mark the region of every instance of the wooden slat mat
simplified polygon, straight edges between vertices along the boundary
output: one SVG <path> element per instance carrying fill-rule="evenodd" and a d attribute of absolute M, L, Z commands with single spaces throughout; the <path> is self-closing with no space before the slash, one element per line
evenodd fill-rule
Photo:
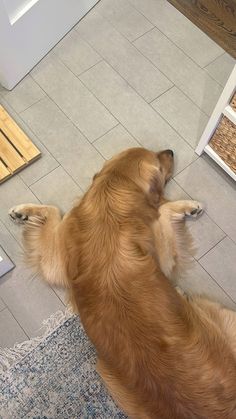
<path fill-rule="evenodd" d="M 1 183 L 39 157 L 40 157 L 41 153 L 40 152 L 27 136 L 14 121 L 0 104 L 0 183 Z"/>
<path fill-rule="evenodd" d="M 195 24 L 224 49 L 233 57 L 236 58 L 236 0 L 167 0 Z"/>

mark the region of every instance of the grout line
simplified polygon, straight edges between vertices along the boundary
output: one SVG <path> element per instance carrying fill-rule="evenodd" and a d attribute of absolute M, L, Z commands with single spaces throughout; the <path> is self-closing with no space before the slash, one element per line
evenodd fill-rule
<path fill-rule="evenodd" d="M 38 178 L 37 180 L 32 183 L 28 184 L 26 184 L 22 177 L 21 177 L 19 173 L 19 176 L 20 178 L 29 189 L 30 189 L 32 185 L 33 185 L 39 181 L 44 177 L 51 173 L 54 170 L 60 167 L 61 166 L 59 162 L 55 159 L 55 160 L 57 164 L 57 166 L 52 169 L 51 169 L 46 173 Z"/>
<path fill-rule="evenodd" d="M 128 133 L 143 147 L 144 147 L 138 139 L 132 134 L 130 132 L 117 118 L 100 100 L 97 96 L 93 93 L 96 98 L 99 102 L 103 104 L 103 105 L 110 113 L 118 122 L 117 127 L 119 124 L 124 128 L 125 128 Z M 141 95 L 137 92 L 136 91 L 133 87 L 129 85 L 130 88 L 139 96 L 144 100 L 147 105 L 149 105 Z M 103 60 L 109 66 L 118 74 L 119 74 L 107 61 Z M 92 93 L 92 92 L 85 84 L 82 80 L 81 81 L 86 88 Z M 126 83 L 128 84 L 126 80 L 121 76 L 120 76 L 125 82 Z M 98 139 L 102 137 L 104 134 L 100 137 Z M 97 141 L 97 139 L 93 141 Z M 103 158 L 106 160 L 104 156 Z"/>
<path fill-rule="evenodd" d="M 73 73 L 77 78 L 81 75 L 85 73 L 87 71 L 91 69 L 98 64 L 103 61 L 103 59 L 100 55 L 101 59 L 94 64 L 88 68 L 89 69 L 84 70 L 78 74 L 74 73 Z M 73 72 L 68 66 L 67 67 L 71 72 Z M 62 63 L 65 65 L 67 65 L 64 62 Z M 88 44 L 90 48 L 92 47 Z M 93 51 L 97 53 L 95 50 Z M 60 59 L 59 56 L 58 58 Z"/>
<path fill-rule="evenodd" d="M 40 102 L 46 99 L 47 98 L 47 94 L 43 94 L 45 95 L 42 97 L 36 102 L 32 104 L 28 107 L 22 111 L 18 112 L 17 112 L 13 109 L 11 105 L 9 105 L 12 109 L 12 110 L 18 114 L 20 118 L 24 123 L 25 124 L 28 126 L 25 122 L 23 118 L 22 119 L 22 114 L 27 110 L 29 109 Z"/>
<path fill-rule="evenodd" d="M 149 29 L 142 34 L 135 38 L 131 40 L 129 39 L 120 31 L 113 25 L 112 25 L 121 35 L 125 37 L 126 40 L 127 38 L 127 42 L 128 40 L 131 44 L 137 40 L 141 37 L 145 35 L 151 31 L 151 30 L 155 28 L 155 26 L 149 21 L 148 21 L 152 26 L 153 27 Z M 137 11 L 137 8 L 136 10 L 140 15 L 141 13 Z"/>
<path fill-rule="evenodd" d="M 174 83 L 172 86 L 167 89 L 167 90 L 156 97 L 150 102 L 149 101 L 149 106 L 150 104 L 153 108 L 153 103 L 162 96 L 166 94 L 168 92 L 174 88 L 177 88 L 178 89 L 176 85 Z M 154 107 L 153 109 L 155 110 Z"/>
<path fill-rule="evenodd" d="M 173 85 L 172 87 L 175 86 L 192 102 L 195 106 L 209 118 L 210 116 L 210 115 L 206 113 L 206 111 L 201 108 L 197 103 L 193 101 L 192 97 L 186 94 L 181 88 L 176 85 L 174 81 L 169 78 L 154 62 L 145 55 L 144 55 L 142 51 L 140 50 L 133 44 L 134 46 L 143 56 L 144 57 L 168 79 Z M 156 27 L 153 28 L 153 29 L 148 32 L 150 32 L 156 29 L 161 32 L 163 36 L 164 36 L 178 48 L 169 38 Z M 222 87 L 216 80 L 211 77 L 215 83 L 216 82 L 221 87 Z M 189 58 L 184 52 L 184 51 L 181 50 L 185 55 Z M 200 67 L 200 69 L 204 71 L 204 69 Z M 207 74 L 209 73 L 204 72 Z"/>
<path fill-rule="evenodd" d="M 91 146 L 93 143 L 93 142 L 89 140 L 89 139 L 86 135 L 74 122 L 65 112 L 51 96 L 50 94 L 46 92 L 40 84 L 35 80 L 35 81 L 39 86 L 45 93 L 47 96 L 57 107 L 66 117 L 79 132 L 88 142 Z M 120 123 L 119 122 L 116 117 L 114 117 L 107 107 L 94 95 L 94 93 L 89 90 L 78 76 L 75 75 L 70 69 L 66 67 L 68 71 L 76 77 L 83 85 L 96 99 L 108 112 L 111 116 L 112 115 L 117 122 L 117 123 L 114 127 L 118 125 Z M 63 66 L 64 64 L 60 59 L 59 61 Z M 104 158 L 101 153 L 99 153 L 103 158 L 104 160 Z M 93 66 L 100 64 L 98 63 Z M 92 141 L 96 141 L 97 137 L 95 140 Z M 102 59 L 100 62 L 103 61 Z"/>
<path fill-rule="evenodd" d="M 235 305 L 236 303 L 236 302 L 228 293 L 216 280 L 199 262 L 200 261 L 196 261 L 201 267 L 209 276 L 214 282 L 224 293 Z"/>
<path fill-rule="evenodd" d="M 212 248 L 205 252 L 198 260 L 198 261 L 201 265 L 202 267 L 201 260 L 203 257 L 204 257 L 212 250 L 227 237 L 226 233 L 225 236 L 218 241 L 213 247 L 212 245 Z"/>
<path fill-rule="evenodd" d="M 24 333 L 27 337 L 29 340 L 30 338 L 30 337 L 23 327 L 19 322 L 15 316 L 12 312 L 8 305 L 4 299 L 5 298 L 1 297 L 6 307 L 5 306 L 4 310 L 7 309 L 10 313 L 20 328 Z"/>
<path fill-rule="evenodd" d="M 170 90 L 174 88 L 175 88 L 181 92 L 195 107 L 197 107 L 200 112 L 205 115 L 208 119 L 209 121 L 210 116 L 195 103 L 192 98 L 185 93 L 182 89 L 175 84 L 172 84 L 174 85 L 169 88 L 168 88 L 166 92 L 164 92 L 158 96 L 152 102 L 148 103 L 152 106 L 152 103 L 161 96 L 163 95 Z"/>
<path fill-rule="evenodd" d="M 117 73 L 123 79 L 126 84 L 128 84 L 131 89 L 140 97 L 145 101 L 145 103 L 151 107 L 153 111 L 157 113 L 163 121 L 165 121 L 168 126 L 175 132 L 176 132 L 179 137 L 194 151 L 193 147 L 188 143 L 182 135 L 178 133 L 175 128 L 170 125 L 170 123 L 151 106 L 151 102 L 149 103 L 141 96 L 139 92 L 137 92 L 135 88 L 134 88 L 125 80 L 123 76 L 118 73 L 116 69 L 115 69 L 104 59 L 103 61 L 109 66 L 113 69 L 113 71 Z M 83 84 L 97 99 L 110 113 L 116 120 L 117 120 L 119 124 L 120 122 L 117 118 L 103 103 L 96 95 L 96 94 L 92 92 L 86 84 L 80 79 Z M 142 147 L 144 147 L 142 143 L 135 137 L 131 134 L 137 141 Z M 174 87 L 174 85 L 173 85 L 166 91 L 161 94 L 161 95 L 166 93 L 166 92 Z M 190 164 L 194 161 L 195 161 L 199 158 L 194 159 Z M 180 173 L 179 171 L 176 175 Z M 94 142 L 96 141 L 95 139 Z"/>
<path fill-rule="evenodd" d="M 31 184 L 29 185 L 28 186 L 28 187 L 31 191 L 31 187 L 35 185 L 36 183 L 44 178 L 48 175 L 52 173 L 54 171 L 60 167 L 63 167 L 59 164 L 58 166 L 53 168 L 53 169 L 46 173 L 37 180 Z"/>
<path fill-rule="evenodd" d="M 206 69 L 206 67 L 213 63 L 218 59 L 223 56 L 226 52 L 224 51 L 223 53 L 215 58 L 210 62 L 203 67 L 203 69 Z"/>
<path fill-rule="evenodd" d="M 63 305 L 65 307 L 67 307 L 68 303 L 67 305 L 56 292 L 54 288 L 53 287 L 48 284 L 50 283 L 47 283 L 48 285 L 54 293 L 59 300 Z"/>
<path fill-rule="evenodd" d="M 148 103 L 145 100 L 133 87 L 129 85 L 132 90 L 139 96 L 143 99 L 148 106 L 151 106 L 152 110 L 158 114 L 163 121 L 180 137 L 193 152 L 194 152 L 194 150 L 192 146 L 177 132 L 175 128 L 172 127 L 168 121 L 164 118 Z M 95 94 L 96 93 L 93 93 L 94 95 L 100 103 L 102 103 L 105 108 L 108 109 L 108 110 L 115 119 L 117 119 L 117 117 L 105 106 Z M 190 162 L 187 166 L 179 171 L 180 172 L 175 173 L 175 177 L 179 173 L 186 168 L 195 161 L 198 160 L 199 156 L 196 157 L 198 158 L 196 158 Z M 131 134 L 134 139 L 143 147 L 144 147 L 140 140 L 135 137 Z M 112 68 L 113 68 L 114 71 L 119 74 L 105 59 L 104 61 L 105 63 Z M 81 81 L 86 88 L 92 93 L 90 89 L 86 86 L 84 82 L 81 79 Z M 120 75 L 121 78 L 128 84 L 130 84 L 123 78 L 124 77 Z M 126 127 L 124 128 L 130 133 L 127 129 Z M 170 89 L 174 87 L 173 85 Z M 194 153 L 194 157 L 195 155 L 197 153 Z M 165 93 L 164 91 L 163 95 Z"/>
<path fill-rule="evenodd" d="M 179 186 L 181 187 L 181 184 L 180 186 L 175 178 L 176 176 L 180 174 L 192 164 L 199 160 L 200 158 L 200 156 L 197 156 L 197 158 L 189 163 L 186 167 L 182 169 L 177 173 L 174 174 L 174 179 Z M 192 195 L 187 194 L 190 196 Z M 183 188 L 182 189 L 185 191 Z"/>
<path fill-rule="evenodd" d="M 189 146 L 194 153 L 195 156 L 195 153 L 196 155 L 195 150 L 182 135 L 183 134 L 181 134 L 175 129 L 176 128 L 172 126 L 169 121 L 158 112 L 158 110 L 156 110 L 152 105 L 152 108 L 166 123 L 185 143 Z M 196 159 L 192 161 L 192 162 L 198 159 L 196 157 Z M 200 157 L 199 155 L 198 157 Z"/>
<path fill-rule="evenodd" d="M 138 52 L 140 54 L 156 68 L 172 85 L 167 91 L 171 88 L 175 86 L 175 84 L 162 70 L 157 67 L 155 63 L 154 63 L 138 49 L 134 43 L 136 40 L 132 41 L 132 42 L 126 39 L 123 34 L 116 29 L 110 22 L 110 21 L 105 18 L 101 15 L 100 15 L 103 19 L 109 23 L 114 29 L 117 32 L 127 40 Z M 144 99 L 146 103 L 150 104 L 151 103 L 157 98 L 162 95 L 162 94 L 161 94 L 149 102 L 122 76 L 113 66 L 103 57 L 103 60 L 111 66 L 115 72 L 116 71 L 122 78 L 138 95 Z M 138 39 L 145 35 L 153 30 L 157 29 L 159 31 L 172 43 L 179 49 L 190 59 L 192 59 L 183 51 L 170 39 L 154 25 L 151 29 L 144 34 L 137 38 Z M 182 91 L 182 89 L 176 86 L 200 111 L 206 115 L 209 120 L 210 115 L 205 112 L 201 107 L 192 100 L 192 98 Z M 101 56 L 100 52 L 86 39 L 78 32 L 81 38 L 96 52 Z M 131 8 L 132 7 L 153 25 L 153 23 L 148 19 L 147 19 L 145 15 L 137 9 L 131 4 Z M 215 83 L 216 82 L 221 87 L 222 87 L 216 80 L 209 75 Z M 209 74 L 204 71 L 204 69 L 199 66 L 199 68 L 205 72 L 207 75 Z M 193 60 L 191 61 L 197 65 Z M 162 93 L 164 94 L 165 92 Z"/>
<path fill-rule="evenodd" d="M 200 260 L 208 253 L 212 250 L 222 241 L 227 237 L 229 237 L 225 234 L 227 233 L 224 233 L 224 237 L 223 237 L 216 243 L 211 247 L 197 259 L 196 259 L 200 264 Z"/>
<path fill-rule="evenodd" d="M 20 114 L 27 110 L 32 106 L 37 104 L 38 103 L 43 99 L 45 98 L 45 95 L 32 104 L 28 106 L 28 107 L 21 111 L 20 112 L 14 111 L 17 112 L 18 115 L 22 115 Z"/>
<path fill-rule="evenodd" d="M 141 95 L 141 93 L 136 90 L 136 88 L 131 85 L 127 80 L 111 63 L 107 61 L 107 59 L 102 56 L 101 55 L 99 51 L 93 46 L 89 40 L 85 38 L 80 34 L 81 38 L 96 52 L 102 57 L 102 61 L 106 62 L 116 73 L 120 75 L 120 77 L 124 80 L 126 84 L 132 88 L 145 102 L 149 104 L 152 101 L 156 98 L 152 99 L 149 103 L 148 101 L 145 97 Z M 140 55 L 154 67 L 154 69 L 158 70 L 172 85 L 174 85 L 173 81 L 166 76 L 153 62 L 140 51 L 138 49 L 133 43 L 128 40 L 118 31 L 116 29 L 109 21 L 102 16 L 101 17 L 109 23 L 115 31 L 134 47 Z M 147 33 L 153 30 L 155 27 L 151 28 Z M 77 76 L 80 80 L 81 80 L 79 76 Z M 87 72 L 85 70 L 85 72 L 83 74 Z"/>
<path fill-rule="evenodd" d="M 35 81 L 39 86 L 44 91 L 46 95 L 43 99 L 47 98 L 49 100 L 54 104 L 57 108 L 76 129 L 82 137 L 86 140 L 88 144 L 92 146 L 95 150 L 103 159 L 104 160 L 106 160 L 102 154 L 96 149 L 86 136 L 74 123 L 68 116 L 59 106 L 39 84 L 36 80 Z M 25 124 L 32 132 L 43 145 L 48 152 L 48 153 L 52 155 L 53 157 L 58 163 L 72 179 L 79 187 L 84 194 L 85 190 L 84 189 L 79 183 L 66 169 L 58 160 L 48 149 L 46 145 L 40 139 L 32 128 L 23 120 Z M 23 180 L 22 180 L 24 184 L 28 187 Z M 119 121 L 117 121 L 118 123 L 119 125 Z"/>
<path fill-rule="evenodd" d="M 111 131 L 119 125 L 120 125 L 119 121 L 115 126 L 109 129 L 103 134 L 91 142 L 91 143 L 93 146 L 95 142 L 100 139 Z"/>
<path fill-rule="evenodd" d="M 57 168 L 61 166 L 65 171 L 78 186 L 81 190 L 83 193 L 83 189 L 73 177 L 58 160 L 48 149 L 47 147 L 37 135 L 33 129 L 23 120 L 25 124 L 32 132 L 37 138 L 40 143 L 42 144 L 49 154 L 53 155 L 52 156 L 58 164 Z M 63 113 L 61 110 L 53 100 L 47 95 L 47 99 L 52 101 L 57 108 Z M 24 184 L 29 190 L 31 188 L 26 184 L 22 178 L 20 178 Z M 83 137 L 83 134 L 77 129 Z M 67 116 L 65 117 L 71 122 Z M 30 185 L 31 187 L 34 183 L 31 185 Z M 55 169 L 56 168 L 52 169 L 55 170 Z M 40 177 L 39 181 L 41 179 Z M 32 190 L 31 192 L 33 193 Z M 36 198 L 38 199 L 37 196 Z M 18 174 L 17 176 L 19 176 Z"/>
<path fill-rule="evenodd" d="M 172 43 L 188 57 L 199 69 L 204 70 L 205 67 L 202 67 L 191 57 L 178 45 L 161 30 L 156 24 L 156 23 L 151 22 L 149 18 L 148 17 L 144 15 L 144 13 L 139 10 L 134 6 L 131 4 L 134 9 L 144 16 L 149 22 L 150 23 L 160 32 Z M 212 40 L 209 36 L 204 33 L 200 28 L 197 29 L 201 30 L 199 31 L 206 35 L 208 39 Z M 215 58 L 216 59 L 220 57 L 223 53 L 220 54 L 220 55 Z M 208 76 L 212 78 L 212 80 L 216 81 L 211 77 L 211 75 Z M 193 26 L 195 25 L 191 22 Z M 173 4 L 172 7 L 174 8 Z M 180 12 L 179 12 L 180 14 L 182 13 Z M 128 1 L 130 4 L 129 0 Z M 218 81 L 217 83 L 219 84 Z"/>
<path fill-rule="evenodd" d="M 102 61 L 103 61 L 103 58 L 97 52 L 93 47 L 94 52 L 96 52 L 100 57 L 100 59 L 95 63 L 86 69 L 79 73 L 78 74 L 73 71 L 60 57 L 53 49 L 52 52 L 56 55 L 56 59 L 61 63 L 73 74 L 78 78 L 79 76 L 83 74 L 87 71 L 91 69 Z M 91 45 L 82 38 L 81 38 L 83 41 L 87 43 L 90 48 L 92 48 Z"/>
<path fill-rule="evenodd" d="M 124 37 L 127 41 L 131 43 L 135 41 L 150 31 L 156 26 L 151 22 L 131 4 L 129 2 L 129 6 L 136 11 L 139 15 L 143 16 L 146 21 L 149 22 L 150 25 L 152 25 L 152 28 L 149 29 L 142 34 L 132 40 L 130 39 L 120 30 L 106 17 L 101 13 L 99 9 L 94 11 L 99 15 L 99 16 L 110 24 L 115 30 L 117 32 Z"/>
<path fill-rule="evenodd" d="M 3 226 L 7 231 L 7 232 L 20 248 L 23 252 L 23 247 L 21 243 L 22 242 L 19 242 L 9 229 L 7 225 L 3 219 L 1 217 L 0 219 L 0 224 L 4 225 Z M 10 258 L 11 260 L 12 258 L 13 263 L 16 265 L 15 261 L 11 254 L 9 254 L 10 252 L 6 252 L 8 253 Z M 1 242 L 0 243 L 0 244 L 3 248 L 3 243 Z"/>

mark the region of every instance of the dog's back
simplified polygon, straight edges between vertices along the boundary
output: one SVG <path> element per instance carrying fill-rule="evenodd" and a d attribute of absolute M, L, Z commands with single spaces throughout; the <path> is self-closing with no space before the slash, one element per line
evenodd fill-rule
<path fill-rule="evenodd" d="M 151 226 L 157 214 L 147 200 L 135 185 L 128 184 L 120 177 L 115 189 L 98 179 L 77 208 L 73 210 L 67 222 L 69 239 L 71 248 L 71 260 L 69 264 L 69 277 L 73 277 L 72 299 L 80 315 L 86 331 L 97 349 L 99 358 L 110 374 L 107 380 L 113 393 L 119 388 L 118 394 L 113 394 L 127 411 L 130 399 L 135 418 L 144 410 L 140 417 L 161 418 L 218 418 L 235 418 L 236 372 L 236 363 L 227 344 L 214 328 L 209 331 L 208 322 L 204 325 L 186 301 L 178 294 L 161 272 L 158 266 L 152 246 L 152 231 Z M 220 359 L 223 351 L 224 357 Z"/>

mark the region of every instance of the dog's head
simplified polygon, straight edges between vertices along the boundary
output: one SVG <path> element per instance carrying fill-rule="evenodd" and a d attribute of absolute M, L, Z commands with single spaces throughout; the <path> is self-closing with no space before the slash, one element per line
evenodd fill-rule
<path fill-rule="evenodd" d="M 94 180 L 100 177 L 112 178 L 120 176 L 127 179 L 127 178 L 133 182 L 138 186 L 142 188 L 142 190 L 155 200 L 163 194 L 163 190 L 166 183 L 170 178 L 173 172 L 174 154 L 172 150 L 165 150 L 157 152 L 152 151 L 142 148 L 131 148 L 115 156 L 105 164 L 101 172 L 94 176 Z"/>

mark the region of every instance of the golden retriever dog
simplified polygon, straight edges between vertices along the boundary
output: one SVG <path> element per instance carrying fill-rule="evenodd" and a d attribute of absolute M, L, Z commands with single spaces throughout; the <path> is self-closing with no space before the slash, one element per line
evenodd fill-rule
<path fill-rule="evenodd" d="M 66 287 L 75 311 L 79 313 L 86 332 L 96 348 L 98 356 L 97 369 L 114 399 L 132 419 L 236 419 L 236 314 L 217 303 L 198 297 L 189 299 L 177 291 L 170 280 L 179 275 L 189 258 L 190 239 L 184 225 L 185 216 L 195 216 L 203 210 L 198 202 L 189 200 L 170 202 L 164 198 L 164 186 L 171 176 L 173 167 L 173 152 L 169 150 L 155 152 L 140 148 L 123 151 L 106 163 L 101 171 L 95 175 L 91 186 L 78 204 L 62 218 L 58 209 L 52 206 L 20 205 L 10 210 L 10 217 L 25 224 L 23 235 L 27 260 L 41 272 L 47 282 Z"/>

